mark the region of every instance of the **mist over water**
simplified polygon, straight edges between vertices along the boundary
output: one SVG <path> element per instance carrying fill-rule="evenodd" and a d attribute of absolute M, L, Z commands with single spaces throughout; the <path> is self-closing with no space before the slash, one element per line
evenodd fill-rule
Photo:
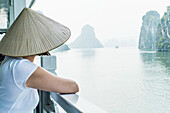
<path fill-rule="evenodd" d="M 80 87 L 79 95 L 105 110 L 110 113 L 170 113 L 170 57 L 170 53 L 166 52 L 142 51 L 135 48 L 121 48 L 117 49 L 113 48 L 102 48 L 100 49 L 73 49 L 66 52 L 56 53 L 55 54 L 57 57 L 57 71 L 58 76 L 69 78 L 77 81 Z"/>

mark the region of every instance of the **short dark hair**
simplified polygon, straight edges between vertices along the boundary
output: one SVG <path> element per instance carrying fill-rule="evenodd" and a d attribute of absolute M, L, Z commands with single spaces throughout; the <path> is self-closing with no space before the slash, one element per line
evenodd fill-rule
<path fill-rule="evenodd" d="M 48 56 L 52 55 L 48 52 L 44 52 L 46 53 L 36 54 L 39 56 Z"/>
<path fill-rule="evenodd" d="M 4 60 L 5 56 L 6 55 L 0 54 L 0 65 L 3 60 Z"/>

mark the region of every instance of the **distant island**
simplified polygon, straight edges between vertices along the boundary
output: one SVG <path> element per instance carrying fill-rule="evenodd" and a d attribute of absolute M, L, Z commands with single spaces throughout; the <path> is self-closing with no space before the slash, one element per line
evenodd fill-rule
<path fill-rule="evenodd" d="M 155 11 L 150 11 L 146 13 L 147 14 L 143 16 L 143 21 L 142 25 L 139 39 L 139 43 L 138 48 L 143 50 L 149 50 L 166 51 L 170 51 L 170 6 L 168 6 L 166 11 L 161 19 L 160 18 L 160 14 Z"/>
<path fill-rule="evenodd" d="M 121 39 L 119 39 L 113 38 L 108 40 L 103 43 L 104 47 L 112 47 L 110 48 L 114 47 L 116 48 L 119 47 L 136 47 L 137 43 L 136 45 L 137 40 L 133 39 L 133 37 L 125 37 Z"/>
<path fill-rule="evenodd" d="M 69 45 L 70 48 L 102 48 L 104 47 L 101 43 L 96 37 L 95 35 L 94 28 L 91 26 L 87 24 L 88 25 L 85 25 L 82 29 L 80 36 L 76 38 L 76 40 L 70 44 Z"/>

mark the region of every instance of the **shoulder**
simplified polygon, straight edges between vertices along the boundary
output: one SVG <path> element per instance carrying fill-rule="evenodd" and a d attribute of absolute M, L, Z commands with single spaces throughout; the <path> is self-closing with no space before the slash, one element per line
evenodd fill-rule
<path fill-rule="evenodd" d="M 15 69 L 15 72 L 20 73 L 24 73 L 25 70 L 27 74 L 29 72 L 35 71 L 35 69 L 39 66 L 35 64 L 34 63 L 29 61 L 30 60 L 24 59 L 15 59 L 14 63 L 15 61 L 15 66 L 14 64 L 13 69 Z"/>
<path fill-rule="evenodd" d="M 35 64 L 26 59 L 15 59 L 16 61 L 15 65 L 13 67 L 13 77 L 16 84 L 19 88 L 23 89 L 27 88 L 25 86 L 25 83 L 27 80 L 38 67 L 39 66 Z"/>
<path fill-rule="evenodd" d="M 27 63 L 30 61 L 26 59 L 22 59 L 21 57 L 12 57 L 6 56 L 2 63 L 3 64 L 9 64 L 11 68 L 12 67 L 18 65 L 23 65 L 21 64 Z"/>
<path fill-rule="evenodd" d="M 30 65 L 34 64 L 29 61 L 30 60 L 19 58 L 21 57 L 12 57 L 6 56 L 1 65 L 1 67 L 11 69 L 9 70 L 14 70 L 12 69 L 17 68 L 15 69 L 23 67 L 23 65 Z"/>
<path fill-rule="evenodd" d="M 13 61 L 15 62 L 15 66 L 13 66 L 17 69 L 19 69 L 28 68 L 29 66 L 33 66 L 37 65 L 33 63 L 26 59 L 14 59 Z"/>

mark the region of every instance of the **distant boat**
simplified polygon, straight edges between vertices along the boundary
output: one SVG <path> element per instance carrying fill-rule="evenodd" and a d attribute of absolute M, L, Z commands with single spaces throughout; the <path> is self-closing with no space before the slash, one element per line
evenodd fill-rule
<path fill-rule="evenodd" d="M 119 48 L 119 46 L 115 46 L 115 48 Z"/>

